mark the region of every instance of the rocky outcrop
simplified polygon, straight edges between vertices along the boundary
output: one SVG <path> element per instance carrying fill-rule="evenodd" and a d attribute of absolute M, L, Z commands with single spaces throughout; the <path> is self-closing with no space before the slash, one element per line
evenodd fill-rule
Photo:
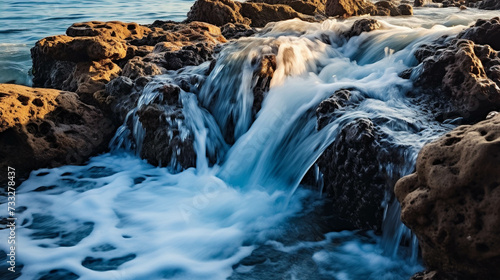
<path fill-rule="evenodd" d="M 481 19 L 476 21 L 476 23 L 459 34 L 457 37 L 461 39 L 467 39 L 472 41 L 477 44 L 484 45 L 488 45 L 495 50 L 500 51 L 500 20 L 499 16 L 488 20 Z"/>
<path fill-rule="evenodd" d="M 34 82 L 34 86 L 53 88 L 76 92 L 86 100 L 94 99 L 100 102 L 107 98 L 103 95 L 106 84 L 119 76 L 123 75 L 134 80 L 141 77 L 158 75 L 163 73 L 167 70 L 175 70 L 187 65 L 197 65 L 212 58 L 213 49 L 219 44 L 227 42 L 218 27 L 203 22 L 193 22 L 185 24 L 158 21 L 150 25 L 142 26 L 135 23 L 111 22 L 94 22 L 76 23 L 67 29 L 66 35 L 48 37 L 38 41 L 32 50 Z"/>
<path fill-rule="evenodd" d="M 480 120 L 484 118 L 488 112 L 500 109 L 500 61 L 499 52 L 493 49 L 490 45 L 497 46 L 497 37 L 490 37 L 498 32 L 498 18 L 488 21 L 480 20 L 472 27 L 459 34 L 458 38 L 448 43 L 440 43 L 422 46 L 415 54 L 416 58 L 422 63 L 416 69 L 415 85 L 427 89 L 431 94 L 444 99 L 449 106 L 444 114 L 455 117 L 460 116 L 467 122 Z M 473 41 L 464 38 L 474 39 Z"/>
<path fill-rule="evenodd" d="M 353 16 L 364 15 L 368 14 L 374 16 L 394 16 L 413 15 L 413 8 L 407 4 L 403 4 L 396 6 L 393 2 L 389 1 L 380 1 L 374 4 L 369 1 L 361 0 L 328 0 L 326 4 L 325 12 L 327 16 L 331 16 L 345 18 Z"/>
<path fill-rule="evenodd" d="M 327 16 L 338 16 L 342 18 L 345 18 L 353 16 L 368 14 L 372 14 L 376 12 L 376 9 L 374 5 L 370 3 L 363 0 L 327 0 L 326 5 L 325 12 Z"/>
<path fill-rule="evenodd" d="M 500 269 L 498 265 L 500 259 L 500 178 L 494 174 L 500 174 L 500 114 L 491 113 L 487 120 L 471 125 L 461 126 L 423 148 L 418 157 L 416 172 L 398 181 L 395 188 L 395 193 L 402 206 L 402 220 L 418 237 L 422 251 L 422 256 L 427 267 L 441 273 L 455 275 L 454 279 L 500 279 Z M 415 278 L 419 279 L 434 279 L 432 278 Z"/>
<path fill-rule="evenodd" d="M 81 101 L 76 93 L 64 92 L 52 89 L 30 88 L 24 86 L 0 84 L 0 164 L 2 169 L 7 170 L 7 166 L 14 167 L 20 179 L 28 175 L 30 171 L 44 167 L 52 167 L 71 164 L 83 164 L 89 157 L 107 149 L 109 141 L 113 135 L 115 127 L 110 119 L 105 117 L 102 111 L 95 107 L 86 104 Z"/>
<path fill-rule="evenodd" d="M 281 4 L 290 6 L 291 8 L 300 13 L 313 16 L 319 14 L 325 14 L 325 6 L 326 0 L 304 0 L 306 1 L 300 0 L 253 0 L 248 2 L 261 3 L 265 3 L 274 5 L 277 4 Z"/>
<path fill-rule="evenodd" d="M 500 2 L 496 0 L 482 0 L 476 7 L 480 9 L 491 10 L 500 10 Z"/>
<path fill-rule="evenodd" d="M 193 5 L 188 13 L 187 18 L 187 22 L 196 21 L 201 21 L 220 26 L 222 26 L 228 23 L 250 25 L 256 27 L 264 27 L 267 23 L 296 18 L 306 19 L 307 17 L 296 11 L 288 5 L 247 2 L 241 2 L 229 0 L 197 0 Z"/>

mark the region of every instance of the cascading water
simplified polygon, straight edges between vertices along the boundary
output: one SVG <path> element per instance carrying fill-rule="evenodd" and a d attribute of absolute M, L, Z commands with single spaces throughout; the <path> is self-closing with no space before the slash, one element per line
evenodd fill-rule
<path fill-rule="evenodd" d="M 445 15 L 445 26 L 430 24 L 442 21 L 442 15 L 437 16 L 424 8 L 412 19 L 386 19 L 382 29 L 345 40 L 340 34 L 350 28 L 354 19 L 343 22 L 329 20 L 322 23 L 307 23 L 295 20 L 268 25 L 254 38 L 240 39 L 223 50 L 213 70 L 198 91 L 182 91 L 180 96 L 185 122 L 173 125 L 194 135 L 194 146 L 197 156 L 196 167 L 174 174 L 171 169 L 154 167 L 125 150 L 140 151 L 143 129 L 135 113 L 158 97 L 157 87 L 175 82 L 175 73 L 157 77 L 145 88 L 138 104 L 128 115 L 128 123 L 120 128 L 111 145 L 122 148 L 94 158 L 85 166 L 70 166 L 34 171 L 18 190 L 18 248 L 20 279 L 278 279 L 405 279 L 421 268 L 416 262 L 416 249 L 409 253 L 413 262 L 404 258 L 397 249 L 404 238 L 416 248 L 415 241 L 399 221 L 398 204 L 385 201 L 387 207 L 383 239 L 368 232 L 332 232 L 325 235 L 308 228 L 308 221 L 320 222 L 325 217 L 315 214 L 322 202 L 314 192 L 298 187 L 303 177 L 321 154 L 334 140 L 344 124 L 359 118 L 371 118 L 389 138 L 392 144 L 400 148 L 401 166 L 384 166 L 389 173 L 404 175 L 412 171 L 417 152 L 425 143 L 453 127 L 436 122 L 405 94 L 412 89 L 411 81 L 400 78 L 397 74 L 416 63 L 413 53 L 419 45 L 446 35 L 454 35 L 476 18 L 473 14 Z M 321 101 L 341 88 L 356 88 L 360 103 L 353 109 L 348 109 L 321 130 L 316 129 L 315 109 Z M 276 69 L 260 110 L 253 113 L 254 61 L 259 55 L 276 54 Z M 182 75 L 199 75 L 209 67 L 205 64 L 185 70 Z M 219 154 L 218 161 L 210 163 L 206 157 L 211 153 Z M 223 138 L 230 134 L 235 143 L 230 148 Z M 0 251 L 7 252 L 6 242 L 1 242 Z M 1 230 L 1 238 L 6 239 L 7 230 Z M 228 123 L 234 125 L 234 131 L 227 130 Z"/>

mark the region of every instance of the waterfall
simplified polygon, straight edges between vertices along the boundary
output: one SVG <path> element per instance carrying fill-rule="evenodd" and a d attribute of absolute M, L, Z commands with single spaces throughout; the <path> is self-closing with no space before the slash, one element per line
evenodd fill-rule
<path fill-rule="evenodd" d="M 417 153 L 425 143 L 452 129 L 453 125 L 440 123 L 419 106 L 418 98 L 408 98 L 407 93 L 414 89 L 411 80 L 401 78 L 398 74 L 417 63 L 412 53 L 422 44 L 431 42 L 444 35 L 454 36 L 477 16 L 466 11 L 459 17 L 446 8 L 437 14 L 423 7 L 420 14 L 411 19 L 392 18 L 383 20 L 381 29 L 348 38 L 343 35 L 352 25 L 355 19 L 343 21 L 327 20 L 321 23 L 310 23 L 294 20 L 269 24 L 256 35 L 228 43 L 217 56 L 210 74 L 205 75 L 210 63 L 170 72 L 153 78 L 141 93 L 136 107 L 132 108 L 111 142 L 112 152 L 93 158 L 84 166 L 70 166 L 34 171 L 18 190 L 19 264 L 23 265 L 19 279 L 45 279 L 57 276 L 61 279 L 269 279 L 281 277 L 288 279 L 404 279 L 423 268 L 418 264 L 416 239 L 399 220 L 399 205 L 388 192 L 381 204 L 385 209 L 382 237 L 363 231 L 323 232 L 317 228 L 336 222 L 336 217 L 321 216 L 324 201 L 318 193 L 299 186 L 309 169 L 315 170 L 315 181 L 323 181 L 315 161 L 337 138 L 344 125 L 361 118 L 370 119 L 387 138 L 386 147 L 394 148 L 394 157 L 404 164 L 387 164 L 383 167 L 393 179 L 413 172 Z M 182 146 L 178 146 L 169 161 L 158 164 L 169 168 L 156 167 L 141 159 L 149 131 L 141 120 L 141 110 L 153 105 L 168 115 L 182 114 L 183 118 L 166 118 L 165 127 L 179 134 L 165 133 L 165 142 L 177 138 L 191 142 L 196 158 L 194 163 L 185 169 L 181 164 Z M 354 89 L 355 106 L 341 108 L 325 127 L 318 130 L 315 110 L 321 102 L 340 89 Z M 204 77 L 196 89 L 180 87 L 179 75 Z M 174 106 L 162 99 L 161 89 L 166 86 L 179 87 Z M 272 78 L 257 73 L 265 60 L 272 64 Z M 7 252 L 6 242 L 0 244 L 0 251 Z"/>

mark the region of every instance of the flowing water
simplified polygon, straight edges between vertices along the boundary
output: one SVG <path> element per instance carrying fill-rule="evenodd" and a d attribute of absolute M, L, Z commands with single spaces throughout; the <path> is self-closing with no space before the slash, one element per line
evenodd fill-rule
<path fill-rule="evenodd" d="M 476 19 L 494 17 L 495 12 L 469 10 L 418 8 L 414 17 L 382 18 L 383 28 L 345 41 L 339 34 L 349 29 L 355 19 L 339 22 L 332 19 L 321 23 L 307 23 L 295 20 L 268 25 L 254 38 L 244 38 L 227 46 L 220 54 L 214 69 L 199 88 L 181 94 L 186 130 L 194 132 L 197 157 L 196 167 L 174 174 L 171 169 L 153 167 L 135 155 L 143 137 L 142 127 L 137 123 L 131 131 L 122 126 L 112 143 L 114 152 L 94 157 L 86 166 L 69 166 L 35 171 L 18 189 L 17 268 L 20 274 L 6 274 L 5 260 L 0 265 L 3 279 L 129 279 L 405 279 L 422 268 L 416 258 L 415 240 L 398 220 L 399 205 L 385 201 L 386 211 L 383 238 L 370 232 L 348 231 L 324 233 L 316 231 L 315 225 L 325 223 L 335 228 L 327 217 L 320 215 L 323 201 L 319 194 L 298 186 L 302 178 L 322 152 L 334 139 L 343 125 L 355 119 L 371 118 L 397 147 L 405 164 L 385 167 L 392 173 L 405 175 L 413 170 L 417 153 L 424 144 L 454 127 L 434 122 L 427 112 L 418 106 L 418 99 L 405 96 L 413 87 L 411 81 L 400 78 L 397 74 L 416 63 L 413 53 L 419 45 L 446 35 L 456 34 Z M 254 121 L 251 115 L 253 85 L 251 60 L 270 51 L 277 50 L 277 69 L 260 111 Z M 353 94 L 360 104 L 344 112 L 320 131 L 316 131 L 315 107 L 340 88 L 356 88 Z M 154 99 L 155 88 L 165 83 L 175 83 L 175 72 L 156 77 L 145 89 L 139 104 L 146 105 Z M 224 142 L 225 124 L 231 118 L 235 125 L 233 145 Z M 184 70 L 183 75 L 200 75 L 208 64 Z M 219 154 L 219 161 L 212 167 L 204 155 L 208 153 Z M 23 62 L 23 57 L 9 56 L 2 48 L 2 56 L 11 63 Z M 0 258 L 5 258 L 8 242 L 0 242 Z M 7 240 L 8 230 L 0 230 L 0 239 Z M 135 109 L 128 114 L 134 119 Z M 399 246 L 403 242 L 414 246 Z"/>

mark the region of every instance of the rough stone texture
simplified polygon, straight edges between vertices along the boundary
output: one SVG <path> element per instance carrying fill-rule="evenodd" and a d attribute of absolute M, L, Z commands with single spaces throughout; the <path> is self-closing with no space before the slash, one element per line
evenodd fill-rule
<path fill-rule="evenodd" d="M 44 167 L 52 167 L 71 164 L 82 164 L 91 156 L 105 150 L 114 132 L 114 125 L 99 109 L 81 102 L 77 94 L 50 89 L 32 88 L 16 85 L 0 84 L 0 165 L 2 169 L 7 170 L 7 165 L 16 168 L 16 173 L 19 179 L 28 175 L 32 170 Z"/>
<path fill-rule="evenodd" d="M 376 9 L 374 5 L 370 3 L 363 0 L 327 0 L 325 10 L 326 16 L 338 16 L 344 18 L 360 15 L 367 14 L 372 14 L 376 12 Z"/>
<path fill-rule="evenodd" d="M 490 45 L 494 50 L 500 51 L 500 17 L 496 17 L 489 20 L 485 20 L 481 19 L 477 21 L 474 25 L 465 30 L 458 35 L 458 38 L 471 40 L 477 44 L 484 45 Z"/>
<path fill-rule="evenodd" d="M 254 117 L 260 111 L 264 97 L 265 93 L 269 91 L 270 85 L 272 79 L 277 66 L 276 61 L 276 54 L 269 54 L 265 55 L 254 62 L 255 65 L 257 65 L 253 73 L 253 78 L 256 82 L 253 89 L 254 99 L 252 111 Z"/>
<path fill-rule="evenodd" d="M 403 5 L 399 5 L 398 8 L 399 12 L 402 16 L 413 15 L 413 7 L 411 5 L 407 4 L 401 4 Z"/>
<path fill-rule="evenodd" d="M 369 19 L 365 18 L 365 19 L 356 20 L 350 30 L 343 35 L 348 38 L 352 37 L 357 36 L 364 32 L 368 32 L 382 28 L 380 22 L 374 19 Z"/>
<path fill-rule="evenodd" d="M 402 220 L 417 236 L 421 244 L 423 258 L 428 268 L 434 270 L 458 273 L 461 279 L 500 279 L 500 192 L 500 155 L 500 114 L 490 114 L 490 119 L 483 121 L 471 126 L 461 126 L 423 148 L 418 157 L 416 172 L 398 181 L 395 188 L 395 193 L 402 206 Z"/>
<path fill-rule="evenodd" d="M 422 7 L 424 4 L 424 0 L 414 0 L 413 6 L 416 7 Z"/>
<path fill-rule="evenodd" d="M 290 6 L 291 8 L 300 13 L 308 15 L 324 14 L 326 0 L 304 0 L 306 1 L 298 0 L 253 0 L 248 2 L 261 3 L 265 3 L 274 5 L 277 4 L 282 4 Z"/>
<path fill-rule="evenodd" d="M 456 41 L 445 49 L 439 50 L 433 55 L 425 59 L 422 63 L 422 72 L 415 82 L 416 85 L 439 88 L 445 96 L 449 97 L 458 115 L 469 121 L 477 120 L 485 117 L 488 112 L 500 108 L 500 59 L 497 52 L 492 49 L 488 46 L 475 45 L 472 41 L 460 39 Z"/>
<path fill-rule="evenodd" d="M 244 24 L 239 24 L 227 23 L 221 27 L 221 31 L 223 36 L 227 39 L 237 39 L 243 37 L 247 37 L 251 36 L 256 33 L 256 29 Z"/>
<path fill-rule="evenodd" d="M 240 2 L 229 0 L 197 0 L 188 13 L 187 21 L 201 21 L 220 26 L 222 26 L 228 23 L 250 25 L 256 27 L 264 27 L 267 23 L 296 18 L 306 18 L 304 15 L 296 11 L 288 5 L 276 4 L 273 5 L 265 3 Z"/>
<path fill-rule="evenodd" d="M 145 134 L 141 151 L 141 157 L 147 159 L 149 163 L 158 166 L 168 166 L 176 171 L 195 166 L 196 160 L 196 154 L 193 146 L 194 136 L 190 131 L 184 137 L 182 134 L 189 130 L 184 125 L 184 116 L 182 112 L 182 106 L 179 99 L 180 88 L 172 85 L 166 85 L 159 88 L 160 96 L 150 104 L 140 108 L 137 114 L 142 125 L 145 130 Z"/>
<path fill-rule="evenodd" d="M 142 26 L 135 23 L 111 22 L 90 22 L 73 24 L 67 31 L 68 36 L 64 35 L 48 37 L 38 41 L 32 50 L 34 81 L 35 86 L 47 87 L 76 92 L 84 97 L 86 101 L 92 98 L 100 104 L 108 98 L 105 85 L 120 75 L 124 75 L 134 80 L 164 73 L 168 69 L 178 69 L 187 65 L 197 65 L 212 58 L 213 49 L 219 44 L 227 42 L 218 27 L 203 22 L 193 22 L 186 24 L 158 21 L 148 26 Z"/>

